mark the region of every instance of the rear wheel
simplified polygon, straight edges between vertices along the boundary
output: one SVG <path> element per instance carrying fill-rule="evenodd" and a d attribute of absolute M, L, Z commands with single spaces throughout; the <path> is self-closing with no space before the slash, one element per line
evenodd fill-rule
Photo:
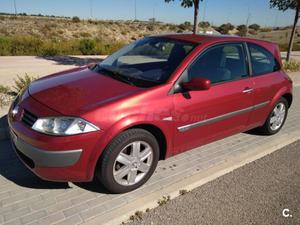
<path fill-rule="evenodd" d="M 260 131 L 265 134 L 270 135 L 275 134 L 280 131 L 280 130 L 284 124 L 288 113 L 288 103 L 286 99 L 282 97 L 281 97 L 279 101 L 277 102 L 272 111 L 268 117 L 268 118 L 263 126 L 259 128 Z"/>
<path fill-rule="evenodd" d="M 131 191 L 143 185 L 152 175 L 157 165 L 159 157 L 159 146 L 154 136 L 146 130 L 140 129 L 132 129 L 124 132 L 117 136 L 107 147 L 104 151 L 97 169 L 97 177 L 106 188 L 108 190 L 113 193 L 122 193 Z"/>

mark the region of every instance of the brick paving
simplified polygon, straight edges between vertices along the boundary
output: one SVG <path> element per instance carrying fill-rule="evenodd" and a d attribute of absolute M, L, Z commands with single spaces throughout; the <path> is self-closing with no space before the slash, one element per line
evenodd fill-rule
<path fill-rule="evenodd" d="M 33 225 L 38 224 L 44 225 L 51 224 L 88 224 L 90 220 L 100 219 L 108 213 L 133 201 L 177 182 L 185 178 L 217 165 L 225 161 L 229 158 L 237 157 L 241 154 L 251 151 L 263 143 L 275 140 L 280 136 L 288 137 L 288 135 L 300 129 L 300 88 L 295 88 L 294 93 L 294 102 L 285 125 L 281 132 L 274 136 L 262 136 L 245 133 L 239 134 L 187 152 L 176 156 L 164 161 L 159 162 L 158 167 L 153 176 L 144 186 L 137 190 L 130 193 L 119 195 L 114 195 L 106 193 L 104 189 L 95 182 L 86 184 L 78 183 L 59 183 L 43 181 L 30 172 L 18 159 L 10 146 L 9 141 L 4 141 L 0 142 L 0 224 L 29 224 Z"/>

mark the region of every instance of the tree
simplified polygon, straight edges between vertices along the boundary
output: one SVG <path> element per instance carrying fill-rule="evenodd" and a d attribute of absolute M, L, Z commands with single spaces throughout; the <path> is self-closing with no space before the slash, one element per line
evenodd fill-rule
<path fill-rule="evenodd" d="M 287 53 L 286 61 L 289 61 L 290 59 L 290 55 L 292 51 L 293 45 L 296 29 L 297 24 L 299 19 L 300 5 L 300 0 L 270 0 L 270 7 L 272 8 L 276 8 L 281 11 L 285 11 L 289 9 L 294 10 L 295 10 L 295 14 L 293 26 L 291 35 L 290 36 L 289 45 Z"/>
<path fill-rule="evenodd" d="M 247 30 L 248 32 L 247 27 L 246 25 L 240 25 L 237 27 L 238 33 L 238 35 L 243 37 L 244 36 L 248 35 L 247 34 Z"/>
<path fill-rule="evenodd" d="M 194 34 L 198 33 L 198 19 L 199 9 L 199 5 L 200 1 L 204 1 L 202 0 L 180 0 L 181 2 L 181 6 L 185 8 L 189 8 L 194 6 L 194 17 L 193 32 Z M 170 2 L 175 0 L 165 0 L 165 2 L 169 3 Z"/>
<path fill-rule="evenodd" d="M 204 21 L 199 23 L 199 27 L 203 28 L 207 28 L 210 27 L 210 23 L 208 21 Z"/>
<path fill-rule="evenodd" d="M 249 27 L 249 28 L 254 30 L 257 31 L 260 29 L 260 25 L 256 24 L 251 24 Z"/>
<path fill-rule="evenodd" d="M 232 23 L 226 23 L 228 24 L 223 24 L 219 27 L 216 29 L 216 30 L 222 34 L 228 34 L 230 30 L 233 30 L 235 28 L 234 25 L 230 24 Z"/>

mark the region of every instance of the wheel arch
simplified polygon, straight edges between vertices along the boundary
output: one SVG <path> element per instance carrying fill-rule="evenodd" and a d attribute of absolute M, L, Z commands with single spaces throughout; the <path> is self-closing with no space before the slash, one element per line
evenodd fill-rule
<path fill-rule="evenodd" d="M 105 140 L 98 150 L 93 152 L 91 155 L 90 160 L 91 164 L 87 174 L 90 180 L 94 177 L 98 163 L 101 162 L 101 158 L 102 154 L 106 147 L 115 137 L 121 133 L 127 130 L 137 128 L 144 129 L 149 132 L 155 137 L 158 142 L 160 149 L 160 155 L 159 160 L 163 160 L 169 157 L 170 153 L 170 148 L 171 142 L 169 141 L 171 134 L 165 133 L 169 131 L 168 130 L 166 125 L 161 127 L 155 124 L 146 121 L 138 120 L 130 120 L 130 117 L 125 120 L 121 121 L 109 130 L 105 132 L 107 134 L 102 138 Z M 132 121 L 130 122 L 127 121 Z"/>
<path fill-rule="evenodd" d="M 290 108 L 293 101 L 293 95 L 290 93 L 286 93 L 281 96 L 286 99 L 288 103 L 288 107 Z"/>
<path fill-rule="evenodd" d="M 155 137 L 158 142 L 160 149 L 160 155 L 159 159 L 162 160 L 163 160 L 166 158 L 167 152 L 167 142 L 166 137 L 162 130 L 158 127 L 152 124 L 137 124 L 139 125 L 135 125 L 128 128 L 126 130 L 138 128 L 141 129 L 143 129 L 149 132 Z"/>

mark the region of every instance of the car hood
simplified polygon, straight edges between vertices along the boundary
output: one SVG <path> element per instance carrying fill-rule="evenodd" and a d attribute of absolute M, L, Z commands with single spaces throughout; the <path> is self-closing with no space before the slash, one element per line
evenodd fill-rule
<path fill-rule="evenodd" d="M 56 111 L 62 114 L 71 116 L 72 115 L 80 115 L 101 105 L 128 96 L 142 89 L 113 79 L 102 74 L 94 72 L 87 68 L 79 68 L 47 76 L 35 81 L 29 86 L 29 93 L 34 99 Z"/>

